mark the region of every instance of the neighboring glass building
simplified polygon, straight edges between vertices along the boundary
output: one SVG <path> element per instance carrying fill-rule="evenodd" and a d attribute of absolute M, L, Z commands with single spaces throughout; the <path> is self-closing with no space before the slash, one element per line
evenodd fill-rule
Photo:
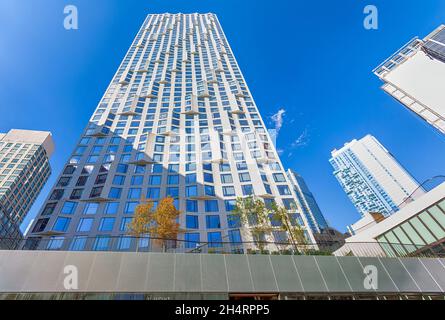
<path fill-rule="evenodd" d="M 309 189 L 304 179 L 297 173 L 290 169 L 287 172 L 288 178 L 289 178 L 300 203 L 302 210 L 305 215 L 310 227 L 314 233 L 321 233 L 323 229 L 328 229 L 328 224 L 319 207 L 313 195 Z"/>
<path fill-rule="evenodd" d="M 445 92 L 443 85 L 445 82 L 445 25 L 442 25 L 423 40 L 415 38 L 380 65 L 374 72 L 384 83 L 382 89 L 424 120 L 433 126 L 442 133 L 445 134 Z"/>
<path fill-rule="evenodd" d="M 354 140 L 339 150 L 332 151 L 332 156 L 330 162 L 334 169 L 335 176 L 350 199 L 362 216 L 368 213 L 380 213 L 387 217 L 397 211 L 403 206 L 424 194 L 423 190 L 416 181 L 378 141 L 377 139 L 370 135 L 368 135 L 360 140 Z"/>
<path fill-rule="evenodd" d="M 48 132 L 21 130 L 12 130 L 5 134 L 0 134 L 0 249 L 15 249 L 23 236 L 20 230 L 20 225 L 48 179 L 51 173 L 49 158 L 52 154 L 54 149 L 53 141 L 50 133 Z"/>
<path fill-rule="evenodd" d="M 185 250 L 191 250 L 203 243 L 218 251 L 222 242 L 238 243 L 252 239 L 242 231 L 249 226 L 242 226 L 232 214 L 236 198 L 253 195 L 263 198 L 266 204 L 277 203 L 288 208 L 295 224 L 301 223 L 309 242 L 315 242 L 305 217 L 296 203 L 296 198 L 258 110 L 216 16 L 212 14 L 154 14 L 148 15 L 118 70 L 34 223 L 30 231 L 26 248 L 35 248 L 75 250 L 133 250 L 136 240 L 128 238 L 127 227 L 141 198 L 151 199 L 156 207 L 159 200 L 167 196 L 173 197 L 177 207 L 182 213 L 179 219 Z M 286 240 L 282 233 L 272 232 L 264 237 L 265 241 Z M 137 243 L 139 250 L 149 242 Z"/>

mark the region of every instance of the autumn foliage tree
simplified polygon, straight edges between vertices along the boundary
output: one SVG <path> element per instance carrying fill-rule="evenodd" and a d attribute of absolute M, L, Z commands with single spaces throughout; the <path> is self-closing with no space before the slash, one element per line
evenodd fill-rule
<path fill-rule="evenodd" d="M 153 203 L 149 201 L 145 200 L 136 208 L 134 217 L 129 226 L 129 232 L 132 236 L 139 237 L 149 234 L 154 241 L 162 245 L 163 250 L 165 250 L 169 241 L 176 241 L 180 231 L 179 224 L 177 220 L 181 213 L 174 205 L 174 198 L 168 197 L 161 200 L 156 208 L 153 211 Z"/>

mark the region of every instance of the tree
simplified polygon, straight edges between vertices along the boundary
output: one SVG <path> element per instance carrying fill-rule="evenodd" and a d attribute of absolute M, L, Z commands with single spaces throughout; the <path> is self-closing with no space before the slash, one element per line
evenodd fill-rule
<path fill-rule="evenodd" d="M 164 250 L 166 249 L 166 246 L 169 240 L 177 240 L 178 235 L 180 231 L 180 226 L 177 220 L 181 213 L 174 205 L 174 198 L 168 197 L 161 200 L 158 205 L 155 211 L 153 216 L 155 223 L 151 233 L 153 237 L 157 238 L 156 241 L 161 243 Z"/>
<path fill-rule="evenodd" d="M 178 234 L 180 231 L 177 219 L 181 213 L 174 205 L 174 198 L 168 197 L 161 200 L 155 210 L 153 210 L 153 203 L 148 200 L 143 200 L 141 204 L 136 207 L 135 215 L 129 226 L 129 232 L 132 236 L 140 238 L 141 237 L 149 234 L 154 240 L 162 245 L 163 251 L 166 249 L 169 241 L 176 241 Z"/>
<path fill-rule="evenodd" d="M 271 208 L 271 213 L 272 219 L 279 222 L 281 226 L 280 227 L 281 230 L 287 232 L 288 235 L 294 247 L 295 251 L 299 251 L 299 245 L 304 247 L 308 243 L 305 236 L 304 231 L 298 223 L 292 221 L 291 217 L 289 215 L 289 211 L 284 207 L 280 206 L 274 202 Z M 292 210 L 296 210 L 293 207 Z"/>
<path fill-rule="evenodd" d="M 132 236 L 139 238 L 152 232 L 151 225 L 154 220 L 153 204 L 153 203 L 147 200 L 142 200 L 141 204 L 136 207 L 134 217 L 131 222 L 128 226 L 128 233 Z"/>
<path fill-rule="evenodd" d="M 240 218 L 240 222 L 245 226 L 250 226 L 249 230 L 258 247 L 260 251 L 264 251 L 265 245 L 264 240 L 264 236 L 271 231 L 271 227 L 268 220 L 268 211 L 263 201 L 259 199 L 254 198 L 253 196 L 250 196 L 246 198 L 237 198 L 236 203 L 233 213 Z"/>
<path fill-rule="evenodd" d="M 250 226 L 249 230 L 257 245 L 260 251 L 264 251 L 265 245 L 262 235 L 269 233 L 272 231 L 284 231 L 288 237 L 295 251 L 299 251 L 299 247 L 307 245 L 307 242 L 304 231 L 298 223 L 293 223 L 288 210 L 284 207 L 280 206 L 275 202 L 268 208 L 262 200 L 252 196 L 245 198 L 238 198 L 235 207 L 233 211 L 236 216 L 240 217 L 241 223 L 245 226 Z M 270 222 L 275 222 L 276 226 L 272 226 Z"/>

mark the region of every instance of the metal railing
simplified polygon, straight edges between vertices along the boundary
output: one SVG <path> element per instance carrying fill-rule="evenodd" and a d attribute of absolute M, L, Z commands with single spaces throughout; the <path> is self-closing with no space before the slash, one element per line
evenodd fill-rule
<path fill-rule="evenodd" d="M 445 251 L 430 250 L 431 248 L 419 245 L 392 243 L 346 243 L 334 241 L 327 241 L 314 244 L 295 244 L 287 242 L 263 242 L 259 241 L 247 242 L 199 242 L 170 239 L 161 239 L 150 237 L 116 236 L 102 236 L 67 238 L 58 236 L 49 238 L 35 238 L 21 239 L 20 250 L 27 250 L 51 251 L 124 252 L 167 253 L 208 254 L 249 254 L 278 255 L 327 255 L 369 257 L 420 257 L 441 258 L 445 257 Z"/>

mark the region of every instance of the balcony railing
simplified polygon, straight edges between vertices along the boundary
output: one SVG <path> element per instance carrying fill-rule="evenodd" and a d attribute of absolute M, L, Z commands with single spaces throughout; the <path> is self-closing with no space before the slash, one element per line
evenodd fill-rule
<path fill-rule="evenodd" d="M 93 251 L 116 252 L 182 253 L 197 254 L 252 254 L 275 255 L 306 255 L 310 256 L 319 255 L 334 255 L 365 257 L 416 257 L 445 258 L 445 253 L 422 246 L 406 249 L 414 245 L 387 243 L 347 243 L 332 241 L 321 242 L 316 244 L 295 244 L 287 242 L 263 242 L 259 241 L 249 242 L 235 242 L 225 241 L 201 242 L 165 239 L 160 239 L 149 237 L 115 236 L 103 236 L 70 238 L 55 236 L 49 238 L 38 238 L 34 237 L 20 240 L 21 244 L 19 248 L 23 250 L 58 251 Z"/>

